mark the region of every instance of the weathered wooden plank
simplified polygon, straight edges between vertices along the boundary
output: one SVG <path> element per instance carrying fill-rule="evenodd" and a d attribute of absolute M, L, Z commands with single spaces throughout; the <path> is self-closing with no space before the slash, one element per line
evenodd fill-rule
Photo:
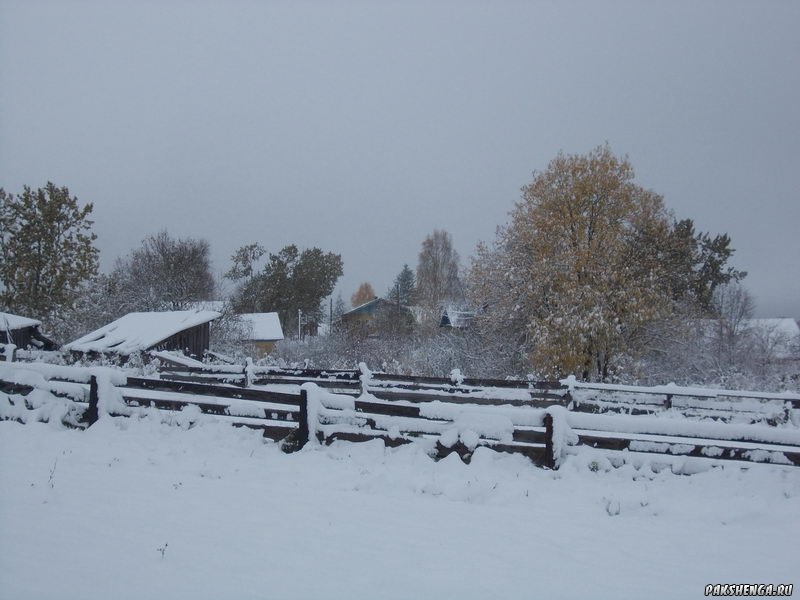
<path fill-rule="evenodd" d="M 412 441 L 403 437 L 391 437 L 387 434 L 373 431 L 365 431 L 363 432 L 334 432 L 325 437 L 325 442 L 328 446 L 335 441 L 364 442 L 379 439 L 383 440 L 387 447 L 395 447 L 409 443 Z"/>
<path fill-rule="evenodd" d="M 557 405 L 565 405 L 567 401 L 561 397 L 533 397 L 529 399 L 519 399 L 489 398 L 469 396 L 413 392 L 409 390 L 401 390 L 369 388 L 369 393 L 377 398 L 387 400 L 402 400 L 410 402 L 428 402 L 437 401 L 458 404 L 470 404 L 492 406 L 506 405 L 515 406 L 546 407 Z"/>
<path fill-rule="evenodd" d="M 389 404 L 380 403 L 361 400 L 356 400 L 354 403 L 356 411 L 366 413 L 403 417 L 417 418 L 421 418 L 420 411 L 420 406 L 409 406 L 395 403 Z"/>
<path fill-rule="evenodd" d="M 552 461 L 549 457 L 547 446 L 530 446 L 499 443 L 484 446 L 498 452 L 521 454 L 530 459 L 535 465 L 539 466 L 553 468 L 548 466 Z"/>
<path fill-rule="evenodd" d="M 634 405 L 627 405 L 609 406 L 590 401 L 581 401 L 580 403 L 574 402 L 569 407 L 569 411 L 596 414 L 601 414 L 612 413 L 638 416 L 647 415 L 653 415 L 663 411 L 663 408 L 640 408 Z"/>
<path fill-rule="evenodd" d="M 211 384 L 230 384 L 237 385 L 242 381 L 243 377 L 242 373 L 236 374 L 223 374 L 193 375 L 189 374 L 168 372 L 164 371 L 159 373 L 161 381 L 170 381 L 191 382 Z"/>
<path fill-rule="evenodd" d="M 210 403 L 197 400 L 191 395 L 187 394 L 185 399 L 176 399 L 141 397 L 123 393 L 123 400 L 130 406 L 154 407 L 160 410 L 181 411 L 188 405 L 197 406 L 205 414 L 229 416 L 233 417 L 242 416 L 230 412 L 231 405 L 226 404 Z M 248 414 L 248 418 L 272 420 L 289 420 L 296 421 L 299 417 L 299 411 L 295 409 L 261 408 L 263 415 L 259 416 Z"/>
<path fill-rule="evenodd" d="M 99 420 L 98 405 L 99 398 L 98 391 L 98 385 L 96 377 L 93 374 L 90 378 L 90 382 L 89 405 L 84 414 L 84 421 L 90 426 Z"/>
<path fill-rule="evenodd" d="M 566 386 L 557 381 L 538 381 L 479 378 L 465 378 L 461 381 L 461 385 L 475 387 L 489 387 L 519 389 L 555 390 L 567 390 Z M 419 386 L 452 386 L 457 384 L 449 378 L 394 374 L 375 372 L 371 376 L 372 381 L 394 382 L 415 384 Z"/>
<path fill-rule="evenodd" d="M 21 395 L 26 396 L 32 392 L 35 388 L 32 386 L 14 383 L 9 381 L 4 380 L 0 380 L 0 392 L 8 394 L 17 394 Z"/>
<path fill-rule="evenodd" d="M 684 456 L 698 458 L 708 458 L 718 460 L 733 460 L 771 464 L 771 461 L 763 461 L 755 459 L 760 451 L 774 453 L 779 456 L 783 456 L 795 466 L 800 466 L 800 447 L 796 453 L 777 449 L 771 449 L 769 444 L 758 442 L 761 448 L 756 449 L 731 446 L 732 440 L 719 440 L 719 445 L 712 443 L 697 443 L 691 438 L 680 439 L 682 441 L 666 440 L 660 441 L 631 438 L 607 437 L 594 434 L 588 434 L 577 432 L 580 444 L 600 449 L 618 451 L 626 450 L 644 453 L 660 454 L 677 457 Z M 631 443 L 636 445 L 631 449 Z M 688 451 L 686 447 L 692 447 Z"/>
<path fill-rule="evenodd" d="M 261 368 L 256 367 L 256 375 L 264 377 L 291 377 L 303 379 L 318 379 L 348 381 L 359 383 L 360 379 L 360 372 L 353 370 L 319 369 L 289 369 Z"/>
<path fill-rule="evenodd" d="M 361 383 L 343 380 L 329 379 L 306 378 L 286 377 L 276 377 L 272 376 L 268 377 L 258 376 L 251 382 L 255 385 L 286 384 L 284 385 L 301 385 L 305 383 L 314 383 L 322 388 L 331 389 L 353 390 L 360 391 L 361 387 Z"/>
<path fill-rule="evenodd" d="M 542 431 L 527 429 L 515 429 L 512 438 L 514 442 L 535 443 L 545 444 L 547 439 L 547 434 L 546 430 Z"/>
<path fill-rule="evenodd" d="M 264 390 L 248 389 L 202 383 L 128 377 L 126 387 L 136 389 L 143 389 L 220 397 L 225 398 L 294 405 L 299 405 L 299 394 L 294 394 Z"/>
<path fill-rule="evenodd" d="M 417 392 L 426 392 L 445 394 L 449 394 L 455 396 L 473 396 L 477 394 L 484 395 L 489 394 L 490 396 L 493 390 L 472 386 L 457 386 L 451 383 L 446 386 L 432 386 L 416 384 L 394 383 L 389 381 L 380 383 L 371 382 L 369 386 L 369 390 L 385 390 L 389 391 L 396 390 L 405 390 Z M 526 388 L 517 388 L 521 391 L 529 391 L 531 398 L 544 399 L 552 399 L 560 401 L 569 396 L 566 388 L 556 391 L 544 389 Z"/>

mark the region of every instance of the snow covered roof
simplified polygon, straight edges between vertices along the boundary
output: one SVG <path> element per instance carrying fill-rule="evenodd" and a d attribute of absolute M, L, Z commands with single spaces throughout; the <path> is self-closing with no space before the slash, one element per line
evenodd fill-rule
<path fill-rule="evenodd" d="M 452 308 L 446 308 L 441 316 L 440 327 L 449 327 L 462 329 L 469 327 L 475 317 L 475 311 L 469 311 L 459 310 Z"/>
<path fill-rule="evenodd" d="M 362 313 L 370 314 L 374 311 L 377 306 L 382 302 L 388 302 L 383 299 L 376 296 L 372 299 L 357 306 L 349 310 L 344 312 L 343 315 L 347 315 L 364 314 Z"/>
<path fill-rule="evenodd" d="M 364 315 L 370 318 L 375 316 L 378 311 L 388 308 L 397 310 L 398 305 L 394 302 L 380 297 L 376 297 L 343 313 L 342 316 L 345 321 L 352 317 Z M 410 308 L 401 304 L 399 309 L 405 312 L 410 312 Z"/>
<path fill-rule="evenodd" d="M 274 341 L 283 340 L 284 336 L 279 318 L 277 312 L 270 312 L 266 313 L 247 313 L 239 315 L 244 321 L 252 326 L 251 341 Z"/>
<path fill-rule="evenodd" d="M 62 349 L 83 352 L 117 352 L 121 354 L 128 354 L 149 349 L 170 337 L 182 331 L 210 321 L 219 317 L 220 313 L 213 311 L 168 311 L 164 312 L 138 312 L 130 313 L 105 326 L 90 333 L 64 346 Z"/>
<path fill-rule="evenodd" d="M 20 316 L 9 313 L 0 312 L 0 331 L 4 331 L 8 330 L 13 331 L 30 327 L 42 325 L 41 321 Z"/>

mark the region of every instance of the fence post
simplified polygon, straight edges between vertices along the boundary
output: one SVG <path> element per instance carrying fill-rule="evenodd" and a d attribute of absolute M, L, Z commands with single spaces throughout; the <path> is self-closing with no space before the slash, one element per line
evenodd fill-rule
<path fill-rule="evenodd" d="M 85 418 L 87 421 L 89 426 L 93 425 L 98 419 L 98 386 L 96 376 L 92 375 L 90 378 L 89 401 L 89 406 L 85 414 Z"/>
<path fill-rule="evenodd" d="M 546 413 L 543 419 L 545 427 L 545 449 L 544 466 L 551 469 L 556 469 L 556 458 L 554 452 L 553 434 L 554 435 L 553 417 L 550 413 Z"/>
<path fill-rule="evenodd" d="M 299 420 L 297 433 L 298 439 L 298 449 L 304 447 L 309 440 L 308 402 L 307 394 L 307 390 L 301 389 L 300 393 L 299 414 Z"/>
<path fill-rule="evenodd" d="M 672 394 L 668 394 L 666 395 L 665 408 L 668 410 L 672 408 Z"/>

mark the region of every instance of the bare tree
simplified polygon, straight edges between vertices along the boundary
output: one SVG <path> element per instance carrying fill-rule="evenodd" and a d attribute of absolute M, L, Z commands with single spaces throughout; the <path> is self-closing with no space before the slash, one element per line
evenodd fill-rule
<path fill-rule="evenodd" d="M 743 361 L 747 352 L 746 348 L 749 344 L 750 339 L 748 322 L 752 319 L 755 304 L 752 296 L 740 283 L 728 283 L 715 288 L 712 298 L 712 309 L 717 318 L 713 322 L 713 331 L 709 332 L 712 355 L 716 362 L 717 369 L 722 372 Z"/>
<path fill-rule="evenodd" d="M 112 275 L 118 284 L 128 312 L 134 310 L 185 310 L 191 302 L 210 299 L 215 292 L 214 280 L 210 265 L 210 246 L 208 241 L 201 239 L 174 239 L 164 230 L 143 240 L 142 245 L 123 259 L 119 259 Z"/>
<path fill-rule="evenodd" d="M 433 311 L 437 311 L 448 302 L 461 301 L 463 296 L 459 276 L 459 255 L 453 247 L 452 238 L 448 232 L 443 230 L 436 230 L 423 241 L 419 256 L 416 274 L 416 283 L 417 301 L 422 307 Z"/>

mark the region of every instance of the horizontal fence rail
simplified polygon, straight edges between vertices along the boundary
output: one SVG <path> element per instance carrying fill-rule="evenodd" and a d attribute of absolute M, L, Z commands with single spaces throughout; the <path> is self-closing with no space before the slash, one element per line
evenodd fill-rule
<path fill-rule="evenodd" d="M 589 448 L 615 461 L 641 457 L 684 458 L 800 466 L 800 428 L 795 411 L 800 407 L 800 394 L 769 394 L 661 386 L 650 388 L 581 383 L 570 379 L 561 382 L 421 377 L 352 370 L 284 369 L 234 365 L 170 364 L 162 367 L 158 377 L 126 377 L 121 371 L 5 362 L 0 363 L 0 391 L 3 395 L 0 418 L 19 420 L 58 418 L 72 427 L 89 427 L 105 414 L 112 416 L 135 416 L 148 409 L 173 414 L 184 411 L 189 422 L 201 415 L 237 426 L 261 430 L 265 437 L 281 442 L 285 451 L 293 451 L 310 444 L 379 440 L 391 447 L 412 443 L 423 444 L 431 455 L 441 458 L 454 452 L 467 462 L 478 447 L 525 455 L 539 466 L 557 469 L 565 457 Z M 58 412 L 46 407 L 46 402 L 60 402 Z M 112 394 L 118 402 L 101 401 L 103 394 Z"/>

